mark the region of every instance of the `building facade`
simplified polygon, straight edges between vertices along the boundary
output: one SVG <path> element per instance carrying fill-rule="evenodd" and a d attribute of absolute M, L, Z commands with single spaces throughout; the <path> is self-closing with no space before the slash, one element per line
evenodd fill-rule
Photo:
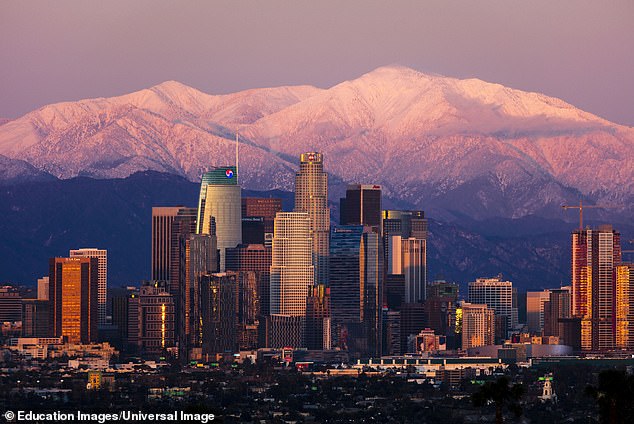
<path fill-rule="evenodd" d="M 219 272 L 225 272 L 225 249 L 235 247 L 242 243 L 241 189 L 237 181 L 237 172 L 235 166 L 217 168 L 205 173 L 202 178 L 198 209 L 197 234 L 210 234 L 211 217 L 215 217 L 217 244 L 219 251 Z"/>
<path fill-rule="evenodd" d="M 307 213 L 309 217 L 310 235 L 312 242 L 312 258 L 314 266 L 314 281 L 319 284 L 327 284 L 328 274 L 329 237 L 330 233 L 330 209 L 328 205 L 328 177 L 323 168 L 323 157 L 321 153 L 312 152 L 300 154 L 300 170 L 296 173 L 295 184 L 295 204 L 294 211 Z"/>
<path fill-rule="evenodd" d="M 108 287 L 107 270 L 108 266 L 107 255 L 107 250 L 95 248 L 82 248 L 78 249 L 70 250 L 69 255 L 72 259 L 73 257 L 98 258 L 98 314 L 99 318 L 98 325 L 106 325 L 107 288 Z"/>
<path fill-rule="evenodd" d="M 72 258 L 50 258 L 49 263 L 49 337 L 66 337 L 69 343 L 89 343 L 98 341 L 98 258 L 74 257 Z"/>

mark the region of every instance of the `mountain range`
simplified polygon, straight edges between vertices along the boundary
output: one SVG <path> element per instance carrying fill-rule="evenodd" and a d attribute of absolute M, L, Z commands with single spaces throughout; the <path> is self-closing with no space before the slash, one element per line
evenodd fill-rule
<path fill-rule="evenodd" d="M 222 95 L 210 95 L 174 81 L 117 97 L 92 99 L 48 105 L 0 126 L 0 179 L 5 180 L 46 178 L 47 174 L 64 179 L 80 176 L 100 178 L 122 178 L 139 171 L 151 170 L 175 174 L 196 182 L 208 168 L 234 163 L 236 130 L 240 141 L 240 179 L 245 188 L 260 190 L 281 189 L 291 192 L 299 154 L 306 151 L 323 151 L 326 169 L 331 178 L 333 200 L 340 196 L 347 183 L 381 183 L 385 195 L 412 207 L 422 208 L 443 219 L 539 216 L 561 218 L 561 204 L 585 202 L 623 206 L 620 217 L 626 220 L 634 209 L 634 129 L 609 122 L 555 98 L 540 94 L 520 91 L 475 79 L 457 79 L 422 73 L 405 67 L 387 66 L 326 89 L 304 86 L 256 89 Z"/>

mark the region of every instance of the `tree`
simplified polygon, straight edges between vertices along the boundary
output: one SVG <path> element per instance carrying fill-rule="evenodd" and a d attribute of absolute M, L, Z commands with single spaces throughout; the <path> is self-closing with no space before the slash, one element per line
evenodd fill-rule
<path fill-rule="evenodd" d="M 472 401 L 475 406 L 481 407 L 493 402 L 495 406 L 496 416 L 496 423 L 500 424 L 504 422 L 504 410 L 506 409 L 513 413 L 517 417 L 521 416 L 522 410 L 519 402 L 525 390 L 521 384 L 515 384 L 511 387 L 508 377 L 503 376 L 494 382 L 486 382 L 477 392 L 472 395 Z"/>
<path fill-rule="evenodd" d="M 623 371 L 611 370 L 604 370 L 599 375 L 599 383 L 597 387 L 593 386 L 588 386 L 585 391 L 586 394 L 594 398 L 598 403 L 601 422 L 611 424 L 630 423 L 634 422 L 634 406 L 632 402 L 634 399 L 634 376 L 628 375 Z"/>

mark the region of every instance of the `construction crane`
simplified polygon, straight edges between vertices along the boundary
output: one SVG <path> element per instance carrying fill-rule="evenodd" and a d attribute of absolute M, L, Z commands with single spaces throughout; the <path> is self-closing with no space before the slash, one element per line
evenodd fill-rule
<path fill-rule="evenodd" d="M 566 210 L 571 209 L 579 209 L 579 230 L 582 231 L 583 229 L 583 209 L 594 208 L 599 208 L 603 209 L 608 208 L 619 208 L 623 206 L 615 205 L 583 205 L 581 199 L 578 205 L 562 205 L 562 209 Z"/>

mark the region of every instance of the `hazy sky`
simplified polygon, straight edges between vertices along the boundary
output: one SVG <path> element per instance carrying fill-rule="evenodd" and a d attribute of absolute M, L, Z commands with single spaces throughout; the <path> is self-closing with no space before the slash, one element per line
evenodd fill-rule
<path fill-rule="evenodd" d="M 172 78 L 209 93 L 225 93 L 248 88 L 306 83 L 325 88 L 388 64 L 401 64 L 423 71 L 463 78 L 471 77 L 559 97 L 579 107 L 616 122 L 634 126 L 634 0 L 520 0 L 306 1 L 210 1 L 4 1 L 0 6 L 0 117 L 14 118 L 43 105 L 60 101 L 115 95 L 142 89 Z"/>

